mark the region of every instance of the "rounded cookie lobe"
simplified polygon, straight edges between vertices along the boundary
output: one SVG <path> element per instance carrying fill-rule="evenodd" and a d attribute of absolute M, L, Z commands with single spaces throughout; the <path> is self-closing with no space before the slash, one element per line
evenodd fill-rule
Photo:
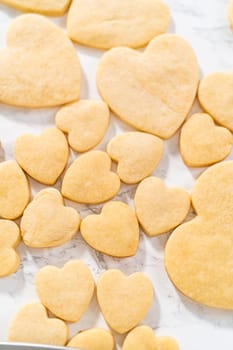
<path fill-rule="evenodd" d="M 61 245 L 71 240 L 79 228 L 80 222 L 80 217 L 77 211 L 73 208 L 64 206 L 62 197 L 59 191 L 53 188 L 49 188 L 39 191 L 31 203 L 27 207 L 24 212 L 20 225 L 23 240 L 26 245 L 30 247 L 41 248 L 52 247 Z"/>
<path fill-rule="evenodd" d="M 143 229 L 148 236 L 154 236 L 165 233 L 173 229 L 177 226 L 184 220 L 188 213 L 190 208 L 190 198 L 188 193 L 184 190 L 180 188 L 167 188 L 164 182 L 160 179 L 156 177 L 149 177 L 142 181 L 137 188 L 134 199 L 137 217 Z"/>
<path fill-rule="evenodd" d="M 101 203 L 110 199 L 116 195 L 120 188 L 120 180 L 118 176 L 111 171 L 111 161 L 107 153 L 100 151 L 91 151 L 83 155 L 82 155 L 75 160 L 68 169 L 65 174 L 62 185 L 62 193 L 64 197 L 77 202 L 91 204 Z"/>
<path fill-rule="evenodd" d="M 227 157 L 231 151 L 233 142 L 233 138 L 231 132 L 227 129 L 215 125 L 211 117 L 207 114 L 202 113 L 198 113 L 191 116 L 183 126 L 181 131 L 180 138 L 180 150 L 182 157 L 184 161 L 188 166 L 195 167 L 200 167 L 210 165 L 220 161 Z"/>
<path fill-rule="evenodd" d="M 100 308 L 106 321 L 114 331 L 121 334 L 125 333 L 133 328 L 144 318 L 152 304 L 154 295 L 152 283 L 143 273 L 138 272 L 134 273 L 129 276 L 125 276 L 120 270 L 108 270 L 101 275 L 97 284 L 97 297 Z"/>
<path fill-rule="evenodd" d="M 0 217 L 7 219 L 15 219 L 21 216 L 24 210 L 30 199 L 30 190 L 28 181 L 24 173 L 17 163 L 14 160 L 5 161 L 0 164 L 0 194 L 1 192 L 0 201 Z"/>
<path fill-rule="evenodd" d="M 87 100 L 82 100 L 63 106 L 58 112 L 56 116 L 56 124 L 59 129 L 68 134 L 68 140 L 69 144 L 75 151 L 80 152 L 84 152 L 89 150 L 97 145 L 101 141 L 104 136 L 109 124 L 109 110 L 107 105 L 103 101 Z"/>
<path fill-rule="evenodd" d="M 232 180 L 233 172 L 233 162 L 229 161 L 216 164 L 203 172 L 194 185 L 192 193 L 192 203 L 197 215 L 194 219 L 178 227 L 172 234 L 168 240 L 165 251 L 165 264 L 169 277 L 175 285 L 183 294 L 196 301 L 203 304 L 214 307 L 228 309 L 233 309 L 233 273 L 232 266 L 233 242 L 232 219 L 233 202 L 232 198 L 233 188 Z"/>
<path fill-rule="evenodd" d="M 77 100 L 79 98 L 81 85 L 81 73 L 80 64 L 75 49 L 63 30 L 44 17 L 36 14 L 25 14 L 13 20 L 8 30 L 7 37 L 7 47 L 0 52 L 0 101 L 14 106 L 35 108 L 50 107 L 61 105 Z"/>
<path fill-rule="evenodd" d="M 118 162 L 117 172 L 119 176 L 122 181 L 128 184 L 133 184 L 139 182 L 143 179 L 151 174 L 159 163 L 162 157 L 163 151 L 163 141 L 156 136 L 140 132 L 129 132 L 119 135 L 115 136 L 107 145 L 107 151 L 110 156 L 114 161 Z"/>
<path fill-rule="evenodd" d="M 105 49 L 107 49 L 118 46 L 127 46 L 136 48 L 146 44 L 157 35 L 165 33 L 169 25 L 170 17 L 169 9 L 163 0 L 133 0 L 119 0 L 115 1 L 101 0 L 73 0 L 71 7 L 68 14 L 67 25 L 68 34 L 71 39 L 85 45 Z"/>
<path fill-rule="evenodd" d="M 172 34 L 164 34 L 157 37 L 151 41 L 143 53 L 124 47 L 115 48 L 104 54 L 99 62 L 97 72 L 97 84 L 99 92 L 103 99 L 117 116 L 125 122 L 139 130 L 153 134 L 166 139 L 172 136 L 182 124 L 191 108 L 195 98 L 198 84 L 199 74 L 197 59 L 193 50 L 189 44 L 179 36 Z"/>
<path fill-rule="evenodd" d="M 39 271 L 36 276 L 36 287 L 40 300 L 45 307 L 58 317 L 66 321 L 75 322 L 80 319 L 87 309 L 93 296 L 95 285 L 94 280 L 88 266 L 81 261 L 77 260 L 71 260 L 65 264 L 63 268 L 60 269 L 54 266 L 46 266 Z"/>
<path fill-rule="evenodd" d="M 80 348 L 84 350 L 113 350 L 114 348 L 114 341 L 113 337 L 110 332 L 104 329 L 97 328 L 93 328 L 91 329 L 85 330 L 80 332 L 70 340 L 67 346 L 74 348 Z"/>
<path fill-rule="evenodd" d="M 113 201 L 104 205 L 101 214 L 97 215 L 90 215 L 83 219 L 80 229 L 83 238 L 91 247 L 105 254 L 116 257 L 127 257 L 136 254 L 139 241 L 139 227 L 135 212 L 126 204 L 118 201 Z"/>
<path fill-rule="evenodd" d="M 11 323 L 8 336 L 8 341 L 13 342 L 33 343 L 42 344 L 62 346 L 65 345 L 68 339 L 68 328 L 66 324 L 62 321 L 58 319 L 54 318 L 48 318 L 46 310 L 43 305 L 37 303 L 32 304 L 28 304 L 21 308 Z"/>
<path fill-rule="evenodd" d="M 65 167 L 69 156 L 69 148 L 64 134 L 56 128 L 50 128 L 45 130 L 38 136 L 27 134 L 18 137 L 15 142 L 14 149 L 15 157 L 21 168 L 37 181 L 47 185 L 53 185 L 61 174 Z"/>

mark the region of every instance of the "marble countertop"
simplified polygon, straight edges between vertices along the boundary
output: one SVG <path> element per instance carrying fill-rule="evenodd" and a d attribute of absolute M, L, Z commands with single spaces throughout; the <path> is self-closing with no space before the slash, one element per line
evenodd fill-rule
<path fill-rule="evenodd" d="M 107 268 L 119 268 L 127 274 L 137 271 L 144 271 L 151 279 L 154 285 L 155 293 L 155 301 L 149 313 L 143 322 L 153 327 L 158 335 L 170 335 L 175 337 L 180 345 L 180 350 L 207 350 L 233 349 L 233 312 L 211 309 L 194 303 L 179 293 L 170 282 L 164 269 L 163 258 L 164 248 L 168 235 L 150 239 L 141 233 L 139 249 L 135 257 L 120 260 L 101 255 L 88 247 L 79 234 L 70 242 L 61 247 L 49 249 L 28 249 L 22 243 L 18 249 L 22 258 L 20 268 L 16 274 L 0 280 L 0 341 L 6 340 L 8 328 L 10 321 L 19 308 L 26 303 L 38 300 L 34 286 L 34 278 L 37 271 L 48 263 L 61 266 L 70 259 L 76 258 L 81 259 L 89 265 L 96 279 Z M 172 12 L 172 21 L 169 31 L 177 33 L 187 39 L 193 47 L 199 59 L 201 76 L 213 71 L 231 69 L 233 65 L 233 34 L 228 25 L 226 13 L 227 0 L 166 0 Z M 0 158 L 5 160 L 13 158 L 13 141 L 19 135 L 26 132 L 38 133 L 45 128 L 53 125 L 56 109 L 42 110 L 24 110 L 0 105 L 0 138 L 2 145 L 0 152 Z M 173 138 L 166 142 L 164 157 L 156 171 L 156 175 L 166 180 L 169 185 L 179 185 L 190 191 L 197 176 L 201 173 L 203 169 L 191 170 L 184 165 L 178 151 L 178 133 Z M 95 82 L 95 74 L 97 62 L 103 52 L 83 47 L 76 46 L 82 64 L 84 79 L 81 98 L 98 98 Z M 72 335 L 80 330 L 96 326 L 106 326 L 94 299 L 89 309 L 78 323 L 70 325 L 70 330 Z M 10 21 L 21 13 L 0 5 L 0 46 L 4 47 L 6 30 Z M 113 117 L 110 128 L 103 141 L 97 148 L 102 150 L 111 137 L 120 131 L 131 129 Z M 123 185 L 117 198 L 132 205 L 135 186 L 127 186 Z M 92 212 L 99 212 L 102 206 L 81 206 L 67 201 L 65 202 L 79 209 L 83 217 Z M 31 180 L 33 193 L 45 187 Z M 65 26 L 65 17 L 53 19 L 58 25 Z M 118 347 L 122 344 L 123 336 L 116 336 Z M 199 111 L 200 108 L 196 102 L 192 111 Z M 60 188 L 59 180 L 55 187 Z M 70 160 L 76 158 L 73 153 Z M 231 154 L 228 159 L 233 159 Z"/>

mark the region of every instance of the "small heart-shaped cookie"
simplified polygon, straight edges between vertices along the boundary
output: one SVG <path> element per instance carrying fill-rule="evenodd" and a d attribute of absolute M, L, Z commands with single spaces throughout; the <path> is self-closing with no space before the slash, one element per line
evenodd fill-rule
<path fill-rule="evenodd" d="M 182 38 L 173 34 L 164 34 L 152 40 L 144 52 L 142 53 L 123 47 L 113 49 L 104 54 L 99 63 L 97 73 L 97 83 L 99 91 L 102 97 L 115 113 L 119 117 L 125 122 L 140 130 L 157 135 L 163 138 L 169 138 L 175 133 L 183 122 L 189 111 L 193 103 L 196 93 L 198 82 L 198 66 L 196 57 L 190 45 Z"/>
<path fill-rule="evenodd" d="M 118 46 L 140 47 L 146 44 L 157 35 L 164 33 L 168 27 L 170 19 L 169 9 L 163 0 L 119 0 L 115 1 L 103 0 L 73 0 L 68 16 L 67 26 L 68 34 L 73 40 L 85 45 L 106 49 Z"/>
<path fill-rule="evenodd" d="M 62 185 L 62 195 L 69 199 L 77 202 L 91 204 L 100 203 L 108 200 L 115 196 L 119 190 L 120 186 L 120 179 L 115 173 L 111 172 L 111 160 L 105 151 L 91 151 L 77 158 L 68 169 L 65 174 Z"/>
<path fill-rule="evenodd" d="M 179 350 L 179 347 L 177 343 L 173 338 L 169 337 L 155 337 L 153 330 L 150 327 L 146 326 L 139 326 L 131 331 L 127 336 L 125 339 L 122 350 L 133 350 L 137 349 L 144 350 Z"/>
<path fill-rule="evenodd" d="M 104 329 L 96 328 L 92 328 L 94 329 L 89 329 L 81 332 L 79 333 L 71 339 L 67 345 L 69 347 L 75 348 L 79 348 L 83 350 L 113 350 L 114 348 L 114 341 L 113 337 L 110 332 Z"/>
<path fill-rule="evenodd" d="M 4 277 L 9 275 L 13 273 L 18 269 L 20 261 L 20 257 L 15 250 L 15 248 L 18 244 L 20 240 L 20 232 L 18 227 L 13 221 L 5 220 L 0 220 L 0 277 Z"/>
<path fill-rule="evenodd" d="M 42 190 L 34 197 L 33 201 L 29 204 L 25 210 L 20 224 L 22 237 L 25 244 L 30 247 L 43 248 L 61 245 L 68 241 L 72 238 L 79 228 L 80 222 L 80 217 L 77 211 L 70 207 L 65 207 L 63 203 L 63 199 L 59 191 L 52 188 Z"/>
<path fill-rule="evenodd" d="M 152 304 L 153 300 L 153 287 L 151 281 L 142 273 L 138 272 L 126 277 L 120 270 L 108 270 L 101 275 L 97 285 L 97 297 L 101 310 L 106 321 L 110 325 L 112 329 L 121 334 L 125 333 L 133 328 L 144 318 Z"/>
<path fill-rule="evenodd" d="M 12 7 L 18 10 L 20 10 L 30 12 L 35 12 L 43 14 L 49 16 L 59 16 L 64 14 L 67 10 L 71 0 L 38 0 L 0 0 L 0 3 L 2 3 Z"/>
<path fill-rule="evenodd" d="M 233 92 L 232 88 L 233 84 L 233 72 L 218 72 L 210 74 L 203 78 L 199 85 L 198 96 L 199 101 L 204 110 L 208 112 L 212 116 L 216 122 L 225 127 L 233 131 L 233 117 L 232 119 L 233 111 Z"/>
<path fill-rule="evenodd" d="M 13 342 L 19 342 L 32 343 L 52 345 L 62 346 L 66 344 L 68 337 L 68 328 L 64 322 L 58 319 L 52 318 L 48 318 L 46 310 L 42 304 L 36 303 L 34 304 L 28 304 L 23 307 L 18 313 L 12 322 L 9 330 L 8 341 Z"/>
<path fill-rule="evenodd" d="M 93 248 L 105 254 L 116 257 L 126 257 L 134 255 L 137 251 L 139 239 L 139 225 L 134 211 L 126 204 L 118 201 L 113 201 L 105 204 L 100 215 L 89 215 L 82 221 L 80 231 L 85 241 Z"/>
<path fill-rule="evenodd" d="M 108 107 L 104 102 L 95 100 L 81 100 L 81 101 L 70 104 L 63 107 L 59 110 L 56 116 L 56 124 L 59 129 L 68 134 L 68 138 L 69 144 L 74 150 L 78 152 L 82 152 L 87 151 L 94 147 L 101 141 L 104 136 L 109 124 L 109 111 Z"/>
<path fill-rule="evenodd" d="M 16 106 L 29 107 L 50 107 L 60 105 L 71 102 L 78 99 L 80 94 L 81 78 L 80 66 L 75 49 L 63 30 L 44 17 L 36 14 L 27 14 L 19 17 L 14 20 L 9 28 L 7 35 L 7 48 L 0 51 L 0 101 L 9 104 Z"/>
<path fill-rule="evenodd" d="M 165 250 L 165 264 L 169 277 L 175 285 L 183 294 L 200 303 L 213 307 L 228 309 L 233 310 L 233 230 L 233 161 L 229 161 L 216 164 L 208 169 L 200 175 L 195 184 L 192 191 L 192 204 L 197 216 L 190 221 L 181 225 L 172 233 L 167 242 Z"/>
<path fill-rule="evenodd" d="M 215 125 L 212 118 L 207 114 L 201 113 L 197 113 L 192 116 L 183 126 L 181 131 L 180 140 L 180 151 L 183 159 L 185 163 L 189 166 L 194 167 L 198 167 L 207 166 L 213 164 L 222 160 L 229 155 L 231 151 L 233 142 L 233 138 L 231 132 L 227 129 Z"/>
<path fill-rule="evenodd" d="M 111 158 L 118 163 L 117 173 L 122 181 L 128 184 L 133 184 L 139 182 L 143 179 L 151 174 L 159 163 L 162 157 L 163 151 L 163 141 L 156 136 L 140 132 L 129 132 L 119 135 L 115 136 L 108 144 L 107 151 Z"/>
<path fill-rule="evenodd" d="M 186 217 L 190 208 L 190 201 L 189 194 L 184 190 L 180 188 L 174 188 L 168 189 L 165 184 L 161 179 L 154 177 L 149 177 L 141 182 L 136 190 L 135 199 L 135 206 L 138 219 L 143 229 L 148 236 L 154 236 L 165 233 L 179 225 Z"/>
<path fill-rule="evenodd" d="M 80 319 L 87 309 L 93 296 L 95 285 L 92 275 L 88 267 L 82 262 L 78 260 L 71 260 L 60 269 L 54 266 L 47 266 L 43 268 L 37 273 L 36 280 L 36 287 L 40 300 L 44 306 L 52 312 L 56 316 L 66 321 L 75 322 Z"/>
<path fill-rule="evenodd" d="M 39 136 L 29 134 L 25 134 L 17 138 L 15 142 L 14 149 L 15 157 L 21 168 L 37 181 L 47 185 L 52 185 L 55 183 L 65 167 L 69 156 L 69 148 L 65 137 L 61 131 L 55 128 L 45 129 Z"/>
<path fill-rule="evenodd" d="M 15 219 L 22 215 L 23 212 L 30 199 L 30 191 L 28 182 L 26 177 L 24 173 L 16 162 L 12 160 L 0 163 L 0 216 L 6 219 Z"/>

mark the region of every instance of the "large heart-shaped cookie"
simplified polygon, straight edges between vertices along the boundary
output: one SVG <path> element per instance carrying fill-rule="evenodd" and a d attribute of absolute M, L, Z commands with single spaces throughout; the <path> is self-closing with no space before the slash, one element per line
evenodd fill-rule
<path fill-rule="evenodd" d="M 29 185 L 24 173 L 15 161 L 11 160 L 0 163 L 0 216 L 7 219 L 15 219 L 22 215 L 23 211 L 28 203 L 30 198 L 30 192 Z"/>
<path fill-rule="evenodd" d="M 154 177 L 149 177 L 141 182 L 136 190 L 135 199 L 135 203 L 136 213 L 139 221 L 146 234 L 150 236 L 154 236 L 165 233 L 179 225 L 185 218 L 188 213 L 190 206 L 190 201 L 189 194 L 184 190 L 180 188 L 167 188 L 165 184 L 161 179 Z"/>
<path fill-rule="evenodd" d="M 2 3 L 12 7 L 19 10 L 30 12 L 35 12 L 50 16 L 58 16 L 64 14 L 67 10 L 71 0 L 0 0 L 0 3 Z"/>
<path fill-rule="evenodd" d="M 81 100 L 81 101 L 70 104 L 63 107 L 59 110 L 56 116 L 56 123 L 57 127 L 68 134 L 68 138 L 69 144 L 74 150 L 78 152 L 82 152 L 87 151 L 94 147 L 101 141 L 104 136 L 109 124 L 109 110 L 107 105 L 103 101 L 93 100 Z"/>
<path fill-rule="evenodd" d="M 53 314 L 62 319 L 67 321 L 74 322 L 78 321 L 80 319 L 87 309 L 93 296 L 95 285 L 92 275 L 89 269 L 85 264 L 78 260 L 73 260 L 66 263 L 62 269 L 60 269 L 54 266 L 47 266 L 43 268 L 37 273 L 36 280 L 36 287 L 40 300 L 45 307 L 50 310 Z"/>
<path fill-rule="evenodd" d="M 62 346 L 66 344 L 68 337 L 68 328 L 64 322 L 58 319 L 52 318 L 48 318 L 46 310 L 43 305 L 37 303 L 33 304 L 27 304 L 21 309 L 13 320 L 10 327 L 9 331 L 8 340 L 11 342 L 19 342 L 32 343 Z"/>
<path fill-rule="evenodd" d="M 19 164 L 31 177 L 40 182 L 47 185 L 52 185 L 55 183 L 65 167 L 69 156 L 69 148 L 65 137 L 61 131 L 55 128 L 50 128 L 42 132 L 41 135 L 37 136 L 29 134 L 24 134 L 16 139 L 14 147 L 15 158 Z"/>
<path fill-rule="evenodd" d="M 163 151 L 163 144 L 162 140 L 157 137 L 153 135 L 148 134 L 139 132 L 130 132 L 115 136 L 108 144 L 107 151 L 111 158 L 118 163 L 117 173 L 122 181 L 128 184 L 133 184 L 139 182 L 143 179 L 151 174 L 159 163 L 162 157 Z"/>
<path fill-rule="evenodd" d="M 17 270 L 20 262 L 20 256 L 16 253 L 15 248 L 18 244 L 20 239 L 20 234 L 18 226 L 12 221 L 6 220 L 0 220 L 0 277 L 4 277 L 13 273 Z"/>
<path fill-rule="evenodd" d="M 220 161 L 227 157 L 231 151 L 233 142 L 233 138 L 231 133 L 228 129 L 221 127 L 215 125 L 212 118 L 207 114 L 199 113 L 195 114 L 183 125 L 180 136 L 180 150 L 182 157 L 184 161 L 188 166 L 195 167 L 200 167 L 210 165 Z"/>
<path fill-rule="evenodd" d="M 142 273 L 138 272 L 126 277 L 120 270 L 108 270 L 101 275 L 97 285 L 97 297 L 101 310 L 106 321 L 111 327 L 112 329 L 121 334 L 125 333 L 133 328 L 144 318 L 152 304 L 153 300 L 153 287 L 151 281 Z"/>
<path fill-rule="evenodd" d="M 134 255 L 137 251 L 139 239 L 139 225 L 135 213 L 129 206 L 121 202 L 116 201 L 105 204 L 100 215 L 89 215 L 82 221 L 80 230 L 83 237 L 88 244 L 95 249 L 103 253 L 116 257 L 126 257 Z"/>
<path fill-rule="evenodd" d="M 99 91 L 104 100 L 108 103 L 111 108 L 122 120 L 140 130 L 148 132 L 159 136 L 163 138 L 169 138 L 174 134 L 183 122 L 189 111 L 195 98 L 198 81 L 198 64 L 193 50 L 185 40 L 178 36 L 171 34 L 164 34 L 152 40 L 144 52 L 140 53 L 131 49 L 122 47 L 113 49 L 103 55 L 98 65 L 97 78 L 97 83 Z"/>
<path fill-rule="evenodd" d="M 233 111 L 233 88 L 232 90 L 233 82 L 233 72 L 232 71 L 228 72 L 220 72 L 212 73 L 203 78 L 199 85 L 198 96 L 199 101 L 204 110 L 208 112 L 215 120 L 219 124 L 224 126 L 233 131 L 233 117 L 232 119 Z"/>
<path fill-rule="evenodd" d="M 199 177 L 194 186 L 192 193 L 192 203 L 197 215 L 194 219 L 178 227 L 169 238 L 165 251 L 165 262 L 166 268 L 171 279 L 178 289 L 183 293 L 197 302 L 205 304 L 209 306 L 228 309 L 233 309 L 233 268 L 232 264 L 233 248 L 233 219 L 232 215 L 233 209 L 233 161 L 218 163 L 207 170 Z"/>
<path fill-rule="evenodd" d="M 67 26 L 68 34 L 73 40 L 85 45 L 106 49 L 118 46 L 140 47 L 146 44 L 157 35 L 164 33 L 168 27 L 170 18 L 169 9 L 163 0 L 119 0 L 115 1 L 103 0 L 73 0 L 68 16 Z"/>
<path fill-rule="evenodd" d="M 81 79 L 80 65 L 74 48 L 64 32 L 54 24 L 42 16 L 33 14 L 27 14 L 19 17 L 14 20 L 9 28 L 7 36 L 7 48 L 0 51 L 0 101 L 11 105 L 29 107 L 45 107 L 61 105 L 79 99 Z"/>
<path fill-rule="evenodd" d="M 104 329 L 96 328 L 92 328 L 94 329 L 90 329 L 83 331 L 82 331 L 72 338 L 67 345 L 69 347 L 75 348 L 79 348 L 83 350 L 113 350 L 114 348 L 114 341 L 113 337 L 110 332 Z"/>
<path fill-rule="evenodd" d="M 22 235 L 24 242 L 27 246 L 40 248 L 57 246 L 63 244 L 71 239 L 78 230 L 80 222 L 80 217 L 77 211 L 70 207 L 65 207 L 63 203 L 63 199 L 59 191 L 55 189 L 51 188 L 42 190 L 36 195 L 31 203 L 26 208 L 23 215 L 20 226 Z"/>
<path fill-rule="evenodd" d="M 119 190 L 120 186 L 120 182 L 119 178 L 115 173 L 111 172 L 111 161 L 107 153 L 100 151 L 91 151 L 77 158 L 70 166 L 65 174 L 62 185 L 62 194 L 69 199 L 82 203 L 94 203 L 92 204 L 103 202 L 115 196 Z"/>

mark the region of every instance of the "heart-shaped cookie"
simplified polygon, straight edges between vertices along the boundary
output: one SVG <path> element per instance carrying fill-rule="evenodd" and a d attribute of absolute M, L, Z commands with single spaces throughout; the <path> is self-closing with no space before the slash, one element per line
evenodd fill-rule
<path fill-rule="evenodd" d="M 0 277 L 8 276 L 13 273 L 18 269 L 20 261 L 20 257 L 15 250 L 15 248 L 18 244 L 20 240 L 20 234 L 18 226 L 12 221 L 6 220 L 0 220 Z"/>
<path fill-rule="evenodd" d="M 111 161 L 107 153 L 100 151 L 91 151 L 77 158 L 68 169 L 65 174 L 62 185 L 62 194 L 69 199 L 77 202 L 90 204 L 101 203 L 115 196 L 119 190 L 120 186 L 120 179 L 115 173 L 111 172 Z"/>
<path fill-rule="evenodd" d="M 77 211 L 70 207 L 65 207 L 63 203 L 63 199 L 59 191 L 53 188 L 41 190 L 34 198 L 33 201 L 29 204 L 25 210 L 20 224 L 22 237 L 24 242 L 27 246 L 39 248 L 52 247 L 64 244 L 72 238 L 79 228 L 80 221 L 80 217 Z"/>
<path fill-rule="evenodd" d="M 233 0 L 231 0 L 229 1 L 228 10 L 228 17 L 231 28 L 233 31 Z"/>
<path fill-rule="evenodd" d="M 53 345 L 61 346 L 66 344 L 68 337 L 68 328 L 64 322 L 58 319 L 52 318 L 48 318 L 46 310 L 43 305 L 37 303 L 33 304 L 27 304 L 21 309 L 13 320 L 10 326 L 8 337 L 8 341 L 13 342 L 20 342 Z"/>
<path fill-rule="evenodd" d="M 14 149 L 15 157 L 21 168 L 37 181 L 47 185 L 53 185 L 57 180 L 64 169 L 68 160 L 69 152 L 68 144 L 64 135 L 61 131 L 56 128 L 45 129 L 39 136 L 29 134 L 25 134 L 17 138 L 15 142 Z"/>
<path fill-rule="evenodd" d="M 56 116 L 56 124 L 59 129 L 68 134 L 68 138 L 69 144 L 74 150 L 78 152 L 82 152 L 87 151 L 94 147 L 101 141 L 104 136 L 109 124 L 109 111 L 108 107 L 104 102 L 95 100 L 81 100 L 81 101 L 70 104 L 63 107 L 59 110 Z"/>
<path fill-rule="evenodd" d="M 133 184 L 139 182 L 143 179 L 151 174 L 159 163 L 162 157 L 163 151 L 163 141 L 156 136 L 140 132 L 130 132 L 119 135 L 115 136 L 108 144 L 107 151 L 111 158 L 118 163 L 117 173 L 122 181 L 128 184 Z"/>
<path fill-rule="evenodd" d="M 165 233 L 179 225 L 186 217 L 190 208 L 190 201 L 189 194 L 184 190 L 180 188 L 167 188 L 165 184 L 161 179 L 154 177 L 149 177 L 142 181 L 137 188 L 135 196 L 135 206 L 138 219 L 145 233 L 150 236 L 154 236 Z"/>
<path fill-rule="evenodd" d="M 111 327 L 112 329 L 121 334 L 125 333 L 133 328 L 144 318 L 152 304 L 153 300 L 153 287 L 151 281 L 142 273 L 138 272 L 126 277 L 120 270 L 108 270 L 101 275 L 97 285 L 97 297 L 101 310 L 106 321 Z"/>
<path fill-rule="evenodd" d="M 27 14 L 19 17 L 14 20 L 9 28 L 7 35 L 7 48 L 0 51 L 0 101 L 9 104 L 16 106 L 31 107 L 50 107 L 64 104 L 78 99 L 80 94 L 81 76 L 80 65 L 74 47 L 63 31 L 49 20 L 42 16 L 34 14 Z"/>
<path fill-rule="evenodd" d="M 113 337 L 110 332 L 104 329 L 96 328 L 92 328 L 94 329 L 89 329 L 81 332 L 79 333 L 71 339 L 67 345 L 69 347 L 75 348 L 79 348 L 83 350 L 113 350 L 114 348 L 114 341 Z"/>
<path fill-rule="evenodd" d="M 88 267 L 82 262 L 78 260 L 71 260 L 60 269 L 54 266 L 47 266 L 43 268 L 37 273 L 36 280 L 36 287 L 40 300 L 44 306 L 52 312 L 56 316 L 66 321 L 75 322 L 80 319 L 87 309 L 93 296 L 95 285 L 92 275 Z"/>
<path fill-rule="evenodd" d="M 93 248 L 105 254 L 116 257 L 126 257 L 134 255 L 137 251 L 139 239 L 139 225 L 134 211 L 126 204 L 118 201 L 113 201 L 105 204 L 100 215 L 89 215 L 82 221 L 80 231 L 85 241 Z"/>
<path fill-rule="evenodd" d="M 178 227 L 171 235 L 167 243 L 165 251 L 165 262 L 166 268 L 171 279 L 175 285 L 182 293 L 196 301 L 213 307 L 229 309 L 233 310 L 233 270 L 232 266 L 233 246 L 233 220 L 232 216 L 233 206 L 233 161 L 218 163 L 207 170 L 197 179 L 192 192 L 192 203 L 197 215 L 194 219 Z"/>
<path fill-rule="evenodd" d="M 0 216 L 6 219 L 15 219 L 22 215 L 23 212 L 30 199 L 30 191 L 28 182 L 26 177 L 24 173 L 15 161 L 11 160 L 0 163 Z"/>
<path fill-rule="evenodd" d="M 233 72 L 220 72 L 212 73 L 203 78 L 199 85 L 198 96 L 199 101 L 204 110 L 210 114 L 214 119 L 218 123 L 223 126 L 233 131 L 233 117 L 232 119 L 233 111 L 233 93 L 232 89 L 233 83 Z"/>
<path fill-rule="evenodd" d="M 35 12 L 50 16 L 59 16 L 64 14 L 67 10 L 71 0 L 38 0 L 0 0 L 0 2 L 16 9 L 19 10 L 30 12 Z"/>
<path fill-rule="evenodd" d="M 215 125 L 212 118 L 207 114 L 202 113 L 198 113 L 193 115 L 183 126 L 181 131 L 180 140 L 180 150 L 182 157 L 184 161 L 188 166 L 195 167 L 200 167 L 210 165 L 220 161 L 227 157 L 231 151 L 233 142 L 233 138 L 231 133 L 228 129 L 221 127 Z"/>
<path fill-rule="evenodd" d="M 115 1 L 103 0 L 73 0 L 68 16 L 67 26 L 68 34 L 73 40 L 85 45 L 106 49 L 118 46 L 140 47 L 146 44 L 157 35 L 164 33 L 168 27 L 170 19 L 169 9 L 163 0 L 119 0 Z"/>
<path fill-rule="evenodd" d="M 169 138 L 175 133 L 183 122 L 189 111 L 195 98 L 198 81 L 198 64 L 193 50 L 186 41 L 177 35 L 169 34 L 164 34 L 152 40 L 144 52 L 140 53 L 131 49 L 122 47 L 113 49 L 104 54 L 99 63 L 97 73 L 97 83 L 99 91 L 101 95 L 111 108 L 122 120 L 140 130 L 154 134 L 163 138 Z"/>
<path fill-rule="evenodd" d="M 146 326 L 139 326 L 131 331 L 127 336 L 125 339 L 122 350 L 133 350 L 137 349 L 144 350 L 179 350 L 179 347 L 177 343 L 173 338 L 169 337 L 155 337 L 153 330 L 150 327 Z"/>

